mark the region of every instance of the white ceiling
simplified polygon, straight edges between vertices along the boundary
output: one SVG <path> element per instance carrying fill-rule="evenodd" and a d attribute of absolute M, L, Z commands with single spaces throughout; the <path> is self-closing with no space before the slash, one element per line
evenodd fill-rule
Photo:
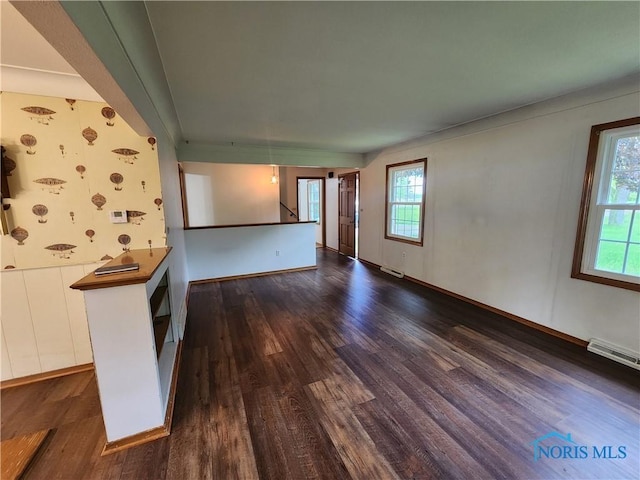
<path fill-rule="evenodd" d="M 184 138 L 198 143 L 230 142 L 292 146 L 348 152 L 367 152 L 456 125 L 628 75 L 640 71 L 640 2 L 189 2 L 161 1 L 146 4 Z"/>
<path fill-rule="evenodd" d="M 640 72 L 640 2 L 230 2 L 148 1 L 144 3 L 153 32 L 171 97 L 168 107 L 177 114 L 182 139 L 199 144 L 243 144 L 309 148 L 327 151 L 364 153 L 470 121 Z M 75 72 L 8 3 L 2 0 L 2 64 L 73 76 Z M 124 5 L 122 17 L 110 16 L 109 21 L 121 35 L 132 31 Z M 159 76 L 127 50 L 128 59 L 134 63 L 139 74 Z M 100 11 L 109 15 L 117 6 L 104 1 Z M 49 82 L 39 82 L 45 89 Z"/>

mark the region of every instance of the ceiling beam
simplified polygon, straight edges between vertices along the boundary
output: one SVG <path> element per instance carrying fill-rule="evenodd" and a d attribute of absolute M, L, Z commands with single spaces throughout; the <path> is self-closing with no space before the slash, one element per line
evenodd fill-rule
<path fill-rule="evenodd" d="M 352 168 L 364 168 L 364 155 L 356 153 L 341 153 L 318 150 L 297 148 L 261 146 L 232 144 L 211 144 L 188 142 L 183 142 L 178 146 L 177 155 L 179 161 L 221 163 L 250 164 L 260 164 L 284 166 L 306 166 L 335 168 L 339 167 Z"/>
<path fill-rule="evenodd" d="M 159 135 L 162 129 L 175 145 L 180 141 L 182 134 L 165 75 L 162 63 L 144 2 L 111 2 L 107 1 L 81 2 L 65 0 L 61 2 L 63 7 L 130 100 L 155 133 Z"/>

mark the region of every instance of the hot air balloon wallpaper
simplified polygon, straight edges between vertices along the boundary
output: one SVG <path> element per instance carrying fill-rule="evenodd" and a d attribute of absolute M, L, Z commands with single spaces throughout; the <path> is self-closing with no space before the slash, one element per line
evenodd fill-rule
<path fill-rule="evenodd" d="M 3 164 L 4 172 L 6 176 L 12 176 L 12 171 L 15 170 L 16 166 L 16 162 L 12 159 L 4 155 L 3 160 Z"/>
<path fill-rule="evenodd" d="M 97 132 L 90 127 L 86 127 L 82 132 L 82 136 L 87 140 L 89 146 L 93 146 L 95 144 L 93 143 L 98 137 L 98 136 Z"/>
<path fill-rule="evenodd" d="M 131 219 L 131 223 L 135 225 L 139 225 L 142 223 L 140 222 L 144 220 L 144 215 L 146 215 L 146 212 L 139 211 L 133 210 L 128 210 L 127 213 L 128 217 Z"/>
<path fill-rule="evenodd" d="M 97 193 L 91 197 L 91 201 L 97 208 L 97 210 L 102 210 L 102 205 L 103 207 L 106 203 L 106 198 L 102 195 L 99 193 Z"/>
<path fill-rule="evenodd" d="M 24 241 L 28 238 L 29 234 L 27 230 L 19 226 L 15 228 L 10 232 L 12 238 L 13 238 L 18 241 L 18 246 L 22 246 L 24 245 Z"/>
<path fill-rule="evenodd" d="M 106 125 L 109 126 L 114 126 L 113 119 L 114 117 L 115 119 L 116 113 L 114 109 L 108 106 L 102 108 L 101 113 L 103 117 L 107 119 Z"/>
<path fill-rule="evenodd" d="M 110 180 L 114 185 L 115 183 L 115 190 L 120 192 L 123 188 L 121 185 L 124 179 L 123 175 L 119 173 L 115 172 L 110 175 Z"/>
<path fill-rule="evenodd" d="M 70 254 L 73 254 L 73 248 L 76 248 L 76 246 L 70 244 L 61 243 L 57 244 L 53 244 L 48 246 L 44 248 L 53 252 L 53 256 L 57 256 L 62 259 L 69 259 L 71 258 Z"/>
<path fill-rule="evenodd" d="M 66 183 L 66 181 L 61 179 L 46 177 L 47 178 L 42 178 L 34 180 L 34 183 L 38 183 L 47 187 L 49 191 L 49 193 L 56 194 L 56 195 L 60 193 L 59 189 L 60 190 L 64 188 L 62 185 Z"/>
<path fill-rule="evenodd" d="M 126 234 L 122 234 L 118 236 L 118 243 L 119 243 L 124 246 L 123 247 L 123 251 L 127 252 L 130 250 L 128 246 L 129 245 L 131 241 L 131 237 Z"/>
<path fill-rule="evenodd" d="M 42 224 L 47 223 L 47 219 L 43 218 L 48 214 L 48 209 L 45 205 L 41 204 L 37 204 L 32 207 L 32 213 L 40 218 L 38 219 L 38 223 Z"/>
<path fill-rule="evenodd" d="M 135 150 L 127 148 L 118 148 L 111 151 L 116 154 L 117 154 L 119 159 L 123 160 L 126 164 L 134 164 L 134 161 L 138 158 L 135 156 L 141 152 Z"/>
<path fill-rule="evenodd" d="M 3 154 L 1 169 L 12 189 L 10 224 L 4 241 L 8 242 L 7 255 L 14 251 L 15 258 L 5 258 L 0 269 L 10 264 L 17 269 L 46 268 L 71 263 L 105 262 L 126 251 L 147 246 L 151 249 L 164 243 L 164 208 L 157 155 L 159 140 L 154 136 L 138 136 L 119 116 L 115 109 L 103 102 L 58 98 L 2 91 L 2 98 L 13 113 L 12 121 L 3 132 L 3 143 L 11 146 Z M 108 211 L 113 208 L 122 209 L 131 207 L 127 214 L 128 225 L 111 224 Z"/>
<path fill-rule="evenodd" d="M 25 146 L 27 147 L 27 151 L 26 153 L 30 155 L 35 155 L 36 151 L 31 149 L 37 144 L 37 140 L 36 137 L 30 134 L 23 134 L 20 138 L 20 142 Z"/>
<path fill-rule="evenodd" d="M 29 118 L 36 121 L 40 124 L 45 125 L 49 125 L 49 121 L 55 119 L 51 116 L 57 112 L 43 107 L 35 106 L 28 106 L 21 109 L 26 112 L 32 114 Z"/>

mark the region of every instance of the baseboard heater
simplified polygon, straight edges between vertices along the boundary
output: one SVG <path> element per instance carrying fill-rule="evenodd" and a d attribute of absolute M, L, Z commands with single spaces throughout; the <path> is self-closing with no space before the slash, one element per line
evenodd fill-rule
<path fill-rule="evenodd" d="M 397 271 L 387 267 L 382 266 L 380 269 L 383 272 L 394 276 L 398 278 L 403 278 L 405 273 Z"/>
<path fill-rule="evenodd" d="M 639 354 L 615 345 L 613 345 L 602 340 L 594 338 L 590 340 L 587 350 L 636 369 L 640 371 L 640 356 Z"/>

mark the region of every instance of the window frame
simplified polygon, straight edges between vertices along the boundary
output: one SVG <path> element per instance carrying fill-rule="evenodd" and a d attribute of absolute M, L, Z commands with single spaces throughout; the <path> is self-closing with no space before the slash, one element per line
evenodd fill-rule
<path fill-rule="evenodd" d="M 603 162 L 609 163 L 609 159 L 605 157 L 604 147 L 600 139 L 607 137 L 605 132 L 640 125 L 640 116 L 626 119 L 592 126 L 589 143 L 578 222 L 571 277 L 583 280 L 635 291 L 640 291 L 640 277 L 599 270 L 595 268 L 596 255 L 593 251 L 597 248 L 593 245 L 595 236 L 600 238 L 602 223 L 596 221 L 593 217 L 589 223 L 589 215 L 599 215 L 596 204 L 603 188 L 602 179 L 611 179 L 610 175 L 607 171 L 603 176 L 604 167 Z M 640 222 L 640 211 L 636 211 L 636 217 Z M 637 204 L 628 206 L 637 210 Z M 618 204 L 610 204 L 614 207 Z"/>
<path fill-rule="evenodd" d="M 427 167 L 427 158 L 423 158 L 415 160 L 386 165 L 385 196 L 385 233 L 384 238 L 386 239 L 419 246 L 423 246 L 424 242 L 424 226 L 426 199 Z M 416 164 L 422 164 L 423 171 L 422 202 L 402 202 L 407 204 L 420 206 L 419 225 L 419 238 L 415 239 L 408 237 L 390 233 L 391 211 L 392 206 L 400 202 L 390 202 L 390 192 L 391 188 L 390 181 L 393 170 L 399 170 L 415 168 Z"/>

